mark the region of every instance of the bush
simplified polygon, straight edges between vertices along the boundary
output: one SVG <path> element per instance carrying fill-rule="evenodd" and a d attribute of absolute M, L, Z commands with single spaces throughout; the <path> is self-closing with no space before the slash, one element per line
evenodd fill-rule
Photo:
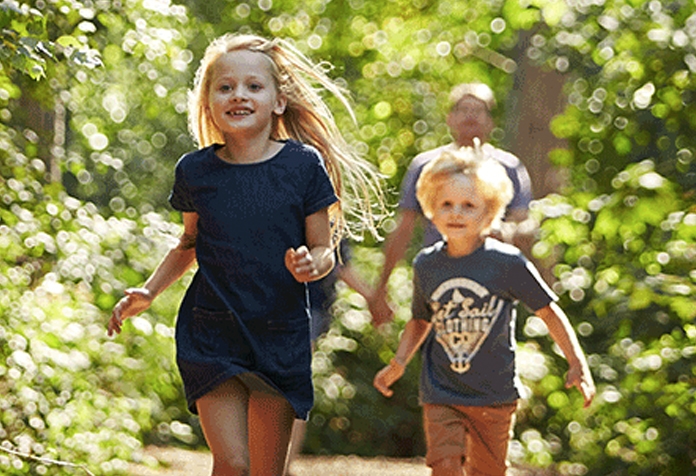
<path fill-rule="evenodd" d="M 124 288 L 141 283 L 180 229 L 155 213 L 133 220 L 126 218 L 102 218 L 92 206 L 57 193 L 55 197 L 34 186 L 37 182 L 28 177 L 0 182 L 0 193 L 5 199 L 0 228 L 0 357 L 0 409 L 0 440 L 5 453 L 0 453 L 0 471 L 4 474 L 74 474 L 70 467 L 47 464 L 39 459 L 59 460 L 85 466 L 101 474 L 124 473 L 126 461 L 136 458 L 145 441 L 178 441 L 195 445 L 199 439 L 189 422 L 173 357 L 172 322 L 179 285 L 159 300 L 150 312 L 133 319 L 119 339 L 107 339 L 105 326 L 113 304 Z M 10 452 L 18 452 L 31 457 L 20 457 Z"/>

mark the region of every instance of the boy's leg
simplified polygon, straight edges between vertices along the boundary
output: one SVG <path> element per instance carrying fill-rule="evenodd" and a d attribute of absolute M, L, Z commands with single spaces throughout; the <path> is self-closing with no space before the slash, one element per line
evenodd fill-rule
<path fill-rule="evenodd" d="M 426 464 L 432 468 L 432 476 L 463 476 L 462 462 L 465 454 L 466 421 L 461 413 L 451 406 L 441 405 L 423 404 L 423 418 L 427 449 Z"/>
<path fill-rule="evenodd" d="M 293 408 L 285 398 L 274 389 L 260 381 L 261 385 L 255 385 L 249 400 L 249 442 L 252 476 L 283 476 L 295 415 Z"/>
<path fill-rule="evenodd" d="M 248 389 L 236 378 L 232 378 L 199 399 L 196 403 L 204 435 L 213 456 L 213 476 L 249 476 L 249 452 L 248 429 L 247 423 L 248 417 L 247 411 L 249 399 Z"/>
<path fill-rule="evenodd" d="M 463 476 L 464 474 L 460 458 L 445 458 L 433 463 L 431 467 L 432 471 L 431 476 Z"/>
<path fill-rule="evenodd" d="M 513 432 L 514 418 L 517 407 L 517 403 L 507 405 L 488 407 L 456 407 L 467 415 L 468 424 L 467 447 L 465 463 L 465 471 L 467 475 L 505 476 L 508 467 L 507 456 L 509 444 Z"/>

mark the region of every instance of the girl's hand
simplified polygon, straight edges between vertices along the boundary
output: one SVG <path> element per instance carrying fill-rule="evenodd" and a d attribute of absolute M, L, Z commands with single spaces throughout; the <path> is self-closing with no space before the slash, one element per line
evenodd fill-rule
<path fill-rule="evenodd" d="M 151 303 L 154 298 L 148 289 L 142 288 L 130 288 L 125 291 L 125 296 L 118 302 L 113 311 L 108 324 L 108 336 L 110 337 L 115 333 L 120 334 L 123 321 L 128 318 L 138 314 L 150 307 Z"/>
<path fill-rule="evenodd" d="M 591 403 L 596 393 L 595 385 L 589 369 L 578 362 L 577 364 L 570 366 L 568 372 L 566 380 L 566 388 L 576 387 L 581 393 L 584 399 L 584 408 L 588 407 Z"/>
<path fill-rule="evenodd" d="M 385 293 L 375 293 L 366 299 L 367 300 L 368 308 L 372 316 L 372 323 L 375 328 L 379 327 L 393 320 L 394 316 L 394 310 L 390 302 L 388 301 Z"/>
<path fill-rule="evenodd" d="M 319 273 L 316 264 L 308 248 L 303 245 L 296 249 L 291 248 L 286 251 L 285 258 L 285 266 L 298 282 L 308 282 L 316 280 Z"/>
<path fill-rule="evenodd" d="M 373 381 L 373 385 L 380 393 L 386 397 L 390 397 L 393 395 L 393 391 L 389 387 L 403 376 L 405 371 L 405 367 L 392 359 L 391 363 L 377 373 Z"/>

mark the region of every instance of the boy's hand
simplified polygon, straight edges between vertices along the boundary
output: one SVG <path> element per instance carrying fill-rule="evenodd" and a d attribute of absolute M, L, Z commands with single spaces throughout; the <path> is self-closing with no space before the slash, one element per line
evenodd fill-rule
<path fill-rule="evenodd" d="M 403 376 L 405 371 L 405 367 L 392 359 L 391 363 L 377 373 L 373 381 L 373 385 L 380 393 L 386 397 L 390 397 L 393 395 L 393 391 L 389 387 Z"/>
<path fill-rule="evenodd" d="M 308 248 L 303 245 L 296 249 L 291 248 L 286 251 L 285 258 L 285 266 L 298 282 L 309 282 L 315 280 L 319 274 L 313 258 Z"/>
<path fill-rule="evenodd" d="M 588 407 L 591 403 L 596 393 L 596 388 L 593 379 L 589 370 L 587 367 L 578 363 L 569 367 L 566 382 L 566 388 L 576 387 L 581 393 L 584 399 L 584 408 Z"/>
<path fill-rule="evenodd" d="M 152 304 L 153 297 L 149 290 L 144 288 L 130 288 L 125 291 L 125 296 L 118 302 L 113 311 L 108 324 L 108 336 L 111 337 L 114 333 L 119 334 L 121 330 L 122 323 L 128 318 L 138 314 L 148 308 Z"/>

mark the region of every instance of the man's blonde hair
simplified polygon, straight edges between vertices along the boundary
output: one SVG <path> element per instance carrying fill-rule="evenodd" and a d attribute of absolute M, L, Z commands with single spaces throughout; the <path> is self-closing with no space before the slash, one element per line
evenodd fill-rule
<path fill-rule="evenodd" d="M 474 147 L 463 147 L 459 149 L 445 151 L 437 158 L 429 162 L 422 171 L 416 185 L 416 195 L 425 216 L 429 219 L 433 216 L 436 197 L 443 184 L 454 176 L 461 175 L 466 176 L 472 179 L 478 192 L 485 203 L 487 211 L 492 218 L 491 223 L 491 228 L 497 228 L 502 220 L 507 206 L 513 198 L 513 185 L 504 167 L 496 160 L 488 156 L 477 139 Z"/>
<path fill-rule="evenodd" d="M 245 50 L 262 53 L 268 58 L 272 73 L 278 92 L 286 97 L 287 105 L 283 114 L 275 117 L 270 138 L 276 140 L 293 139 L 315 147 L 323 157 L 330 177 L 339 201 L 329 208 L 334 242 L 346 231 L 353 238 L 360 238 L 359 234 L 366 229 L 379 238 L 378 224 L 387 213 L 381 187 L 382 177 L 374 166 L 357 154 L 347 143 L 336 124 L 333 114 L 321 97 L 320 91 L 325 90 L 332 94 L 347 110 L 355 123 L 355 117 L 346 91 L 327 76 L 329 65 L 325 63 L 314 64 L 290 43 L 281 39 L 268 39 L 254 35 L 238 34 L 226 34 L 214 40 L 208 47 L 195 76 L 193 88 L 189 95 L 189 128 L 199 147 L 206 147 L 215 143 L 224 144 L 224 137 L 214 122 L 208 106 L 212 67 L 221 56 L 232 51 Z M 351 216 L 350 227 L 346 226 L 346 214 Z"/>
<path fill-rule="evenodd" d="M 471 96 L 476 98 L 485 103 L 488 110 L 490 112 L 495 108 L 496 102 L 493 90 L 487 85 L 483 83 L 462 83 L 453 88 L 449 96 L 450 108 L 456 107 L 460 100 L 466 96 Z"/>

